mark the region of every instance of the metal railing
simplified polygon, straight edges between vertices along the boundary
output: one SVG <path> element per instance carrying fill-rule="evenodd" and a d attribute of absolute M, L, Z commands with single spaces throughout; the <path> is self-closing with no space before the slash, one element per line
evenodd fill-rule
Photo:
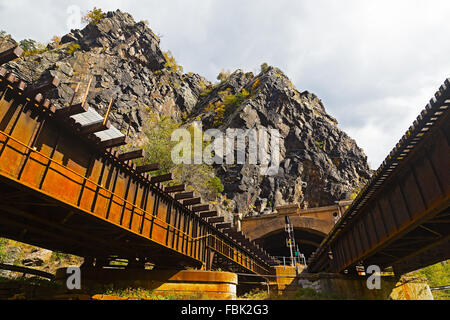
<path fill-rule="evenodd" d="M 299 264 L 307 266 L 306 259 L 306 258 L 303 253 L 299 256 L 294 256 L 293 258 L 284 256 L 274 256 L 274 257 L 279 264 L 285 266 L 292 265 L 297 266 L 295 265 Z"/>
<path fill-rule="evenodd" d="M 270 270 L 258 264 L 255 260 L 251 258 L 246 254 L 234 248 L 225 242 L 214 235 L 211 234 L 206 236 L 207 238 L 207 246 L 212 250 L 231 260 L 245 268 L 254 272 L 258 274 L 268 274 L 272 273 Z"/>

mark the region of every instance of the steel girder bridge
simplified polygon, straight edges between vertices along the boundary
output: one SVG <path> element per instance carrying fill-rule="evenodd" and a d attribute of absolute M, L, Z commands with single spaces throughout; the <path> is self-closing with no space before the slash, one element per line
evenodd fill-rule
<path fill-rule="evenodd" d="M 450 79 L 447 79 L 382 164 L 342 217 L 309 260 L 308 267 L 309 272 L 345 272 L 354 273 L 357 266 L 377 265 L 383 268 L 392 267 L 394 272 L 400 275 L 450 258 L 450 152 L 449 148 L 450 130 Z"/>
<path fill-rule="evenodd" d="M 191 267 L 209 270 L 219 267 L 224 270 L 264 275 L 273 273 L 272 265 L 274 261 L 265 250 L 236 230 L 192 192 L 185 192 L 185 185 L 163 187 L 162 182 L 173 180 L 171 174 L 152 176 L 148 172 L 158 170 L 159 164 L 136 166 L 131 160 L 143 157 L 143 150 L 120 153 L 114 149 L 127 143 L 128 137 L 112 126 L 108 120 L 112 101 L 104 118 L 91 109 L 86 101 L 90 82 L 80 103 L 74 103 L 79 86 L 75 90 L 72 100 L 64 107 L 56 107 L 45 97 L 47 92 L 60 84 L 57 78 L 42 79 L 35 84 L 26 83 L 5 68 L 0 67 L 0 235 L 6 237 L 52 250 L 85 257 L 86 264 L 99 267 L 106 266 L 114 259 L 127 259 L 130 266 L 142 267 L 148 262 L 153 263 L 156 268 L 169 268 L 173 269 Z M 0 53 L 0 65 L 17 58 L 23 53 L 19 46 Z"/>

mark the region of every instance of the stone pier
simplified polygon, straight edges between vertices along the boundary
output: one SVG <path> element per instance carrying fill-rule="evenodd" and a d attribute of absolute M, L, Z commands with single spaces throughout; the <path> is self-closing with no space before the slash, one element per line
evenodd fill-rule
<path fill-rule="evenodd" d="M 81 270 L 81 290 L 83 291 L 92 289 L 101 286 L 107 286 L 113 284 L 115 289 L 120 288 L 141 288 L 152 291 L 154 295 L 169 295 L 174 294 L 178 297 L 189 299 L 192 298 L 199 298 L 199 295 L 205 296 L 212 299 L 236 299 L 236 290 L 238 279 L 236 274 L 228 272 L 219 272 L 195 270 L 160 270 L 116 269 L 87 268 Z M 65 282 L 67 278 L 67 268 L 57 269 L 55 280 Z"/>
<path fill-rule="evenodd" d="M 276 267 L 277 275 L 277 286 L 278 294 L 291 295 L 295 294 L 300 289 L 307 288 L 343 299 L 372 300 L 433 300 L 433 296 L 428 285 L 424 279 L 404 276 L 400 278 L 392 276 L 382 276 L 380 289 L 368 289 L 367 284 L 367 276 L 350 276 L 338 274 L 323 273 L 315 274 L 301 273 L 297 275 L 294 267 L 288 266 L 281 266 Z"/>

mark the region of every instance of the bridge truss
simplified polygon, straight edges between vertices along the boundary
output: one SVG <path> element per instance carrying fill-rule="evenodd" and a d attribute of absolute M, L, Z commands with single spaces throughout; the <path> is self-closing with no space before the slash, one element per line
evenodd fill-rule
<path fill-rule="evenodd" d="M 450 153 L 449 149 L 450 129 L 450 81 L 448 78 L 382 164 L 317 250 L 308 260 L 308 270 L 312 272 L 355 272 L 355 266 L 378 265 L 383 268 L 392 267 L 397 274 L 403 274 L 450 258 L 450 212 L 449 208 L 450 190 Z"/>

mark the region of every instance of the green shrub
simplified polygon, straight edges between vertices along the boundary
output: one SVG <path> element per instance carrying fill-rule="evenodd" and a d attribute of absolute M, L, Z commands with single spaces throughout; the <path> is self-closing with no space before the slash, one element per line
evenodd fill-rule
<path fill-rule="evenodd" d="M 261 65 L 261 72 L 265 73 L 263 72 L 265 72 L 269 69 L 269 65 L 265 62 L 262 64 Z"/>
<path fill-rule="evenodd" d="M 246 293 L 240 297 L 240 299 L 245 300 L 273 300 L 273 298 L 278 298 L 268 293 L 267 290 L 256 289 Z"/>
<path fill-rule="evenodd" d="M 231 73 L 231 72 L 227 70 L 226 72 L 223 68 L 222 71 L 218 74 L 217 79 L 218 80 L 222 82 L 226 80 L 227 80 Z"/>
<path fill-rule="evenodd" d="M 84 17 L 82 19 L 83 22 L 90 24 L 95 24 L 99 23 L 102 19 L 106 17 L 106 14 L 102 12 L 103 11 L 99 8 L 94 7 L 92 10 L 88 11 Z"/>
<path fill-rule="evenodd" d="M 9 239 L 1 238 L 0 239 L 0 263 L 3 263 L 5 261 L 6 257 L 6 250 L 5 248 L 9 241 L 7 240 Z"/>
<path fill-rule="evenodd" d="M 323 141 L 315 141 L 315 143 L 320 149 L 324 149 L 325 145 L 325 142 Z"/>
<path fill-rule="evenodd" d="M 215 112 L 213 126 L 216 127 L 220 126 L 223 122 L 225 115 L 230 114 L 237 108 L 242 104 L 242 102 L 250 97 L 250 93 L 244 88 L 236 94 L 231 94 L 229 89 L 223 91 L 217 92 L 223 101 L 223 102 L 219 101 L 214 104 L 215 108 L 214 110 Z M 208 106 L 209 109 L 212 106 Z"/>
<path fill-rule="evenodd" d="M 163 54 L 166 60 L 165 67 L 166 68 L 171 71 L 179 73 L 181 73 L 183 72 L 183 68 L 182 66 L 177 64 L 170 50 L 166 52 L 163 52 Z"/>
<path fill-rule="evenodd" d="M 25 39 L 19 42 L 20 47 L 24 50 L 23 57 L 27 57 L 38 54 L 48 51 L 48 48 L 46 47 L 42 44 L 31 39 Z"/>
<path fill-rule="evenodd" d="M 142 147 L 145 151 L 145 157 L 136 161 L 137 165 L 156 163 L 160 163 L 160 169 L 156 171 L 151 172 L 152 175 L 159 175 L 171 172 L 173 173 L 173 179 L 169 185 L 184 184 L 190 188 L 199 192 L 207 200 L 215 199 L 219 193 L 223 192 L 224 187 L 221 183 L 220 179 L 215 176 L 213 166 L 204 164 L 174 164 L 172 160 L 172 150 L 179 142 L 171 141 L 171 137 L 174 130 L 178 128 L 179 124 L 169 117 L 159 117 L 156 113 L 149 111 L 148 119 L 145 123 L 143 129 L 145 137 Z M 189 129 L 192 140 L 194 137 L 194 130 L 192 126 Z M 203 142 L 203 151 L 206 146 L 206 142 Z M 122 151 L 130 151 L 126 149 Z"/>
<path fill-rule="evenodd" d="M 52 37 L 51 42 L 57 45 L 58 46 L 62 45 L 61 44 L 61 37 L 55 35 L 55 36 Z"/>
<path fill-rule="evenodd" d="M 208 182 L 209 187 L 218 195 L 224 191 L 224 187 L 222 183 L 221 182 L 220 178 L 217 177 L 217 176 L 213 176 L 215 177 L 209 179 Z"/>
<path fill-rule="evenodd" d="M 350 194 L 350 199 L 353 200 L 355 200 L 361 191 L 361 188 L 360 187 L 356 187 L 353 191 L 351 195 Z"/>
<path fill-rule="evenodd" d="M 337 294 L 331 294 L 319 292 L 311 288 L 302 288 L 297 291 L 294 297 L 295 300 L 342 300 L 346 298 L 340 296 Z"/>
<path fill-rule="evenodd" d="M 252 90 L 251 88 L 252 94 L 256 94 L 257 89 L 258 89 L 261 84 L 261 80 L 258 78 L 257 78 L 252 85 Z"/>
<path fill-rule="evenodd" d="M 168 116 L 164 116 L 159 118 L 157 114 L 153 112 L 150 112 L 148 118 L 144 126 L 143 130 L 147 141 L 143 147 L 146 153 L 145 157 L 143 161 L 148 164 L 153 163 L 160 163 L 160 170 L 152 172 L 152 174 L 157 175 L 166 173 L 172 170 L 175 166 L 171 158 L 171 151 L 176 144 L 176 142 L 172 142 L 171 139 L 172 132 L 180 126 Z"/>
<path fill-rule="evenodd" d="M 71 55 L 75 54 L 73 53 L 81 49 L 80 45 L 76 43 L 74 44 L 69 45 L 67 49 L 67 53 L 70 55 Z"/>
<path fill-rule="evenodd" d="M 446 286 L 450 284 L 450 259 L 427 267 L 411 273 L 411 275 L 416 276 L 428 278 L 427 279 L 430 287 L 437 287 Z M 450 291 L 449 290 L 445 291 L 432 291 L 435 300 L 450 300 Z"/>

